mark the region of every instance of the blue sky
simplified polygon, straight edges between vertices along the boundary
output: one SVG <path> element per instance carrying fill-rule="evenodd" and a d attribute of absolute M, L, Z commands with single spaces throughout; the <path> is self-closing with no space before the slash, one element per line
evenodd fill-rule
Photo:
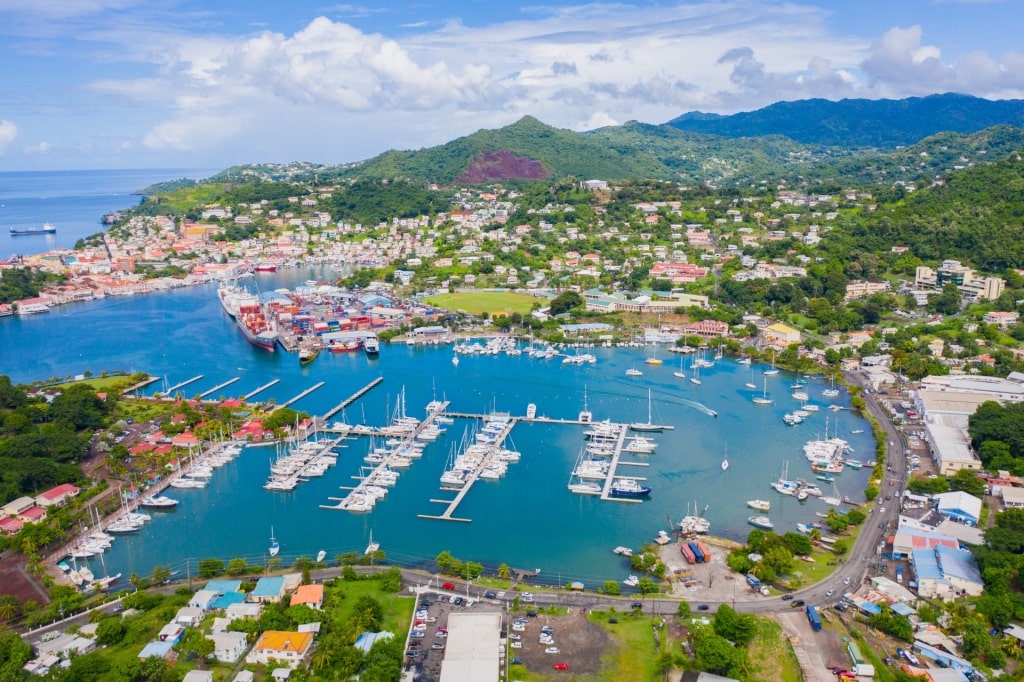
<path fill-rule="evenodd" d="M 305 161 L 340 163 L 366 159 L 388 149 L 414 149 L 438 144 L 482 128 L 501 127 L 529 114 L 557 127 L 584 130 L 636 120 L 658 124 L 692 110 L 726 113 L 759 108 L 776 101 L 809 98 L 896 98 L 954 91 L 996 99 L 1024 98 L 1024 55 L 1019 28 L 1024 25 L 1024 3 L 1014 0 L 709 1 L 621 0 L 616 2 L 424 0 L 355 4 L 315 0 L 30 0 L 0 0 L 0 170 L 162 167 L 226 167 L 235 163 Z"/>

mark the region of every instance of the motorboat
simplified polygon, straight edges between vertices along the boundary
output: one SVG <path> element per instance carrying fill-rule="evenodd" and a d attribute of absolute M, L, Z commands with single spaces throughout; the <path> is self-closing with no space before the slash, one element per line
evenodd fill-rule
<path fill-rule="evenodd" d="M 638 585 L 639 581 L 638 576 L 630 574 L 627 578 L 622 581 L 625 586 L 634 587 Z"/>
<path fill-rule="evenodd" d="M 757 499 L 752 500 L 748 500 L 746 503 L 748 507 L 761 511 L 769 511 L 771 507 L 771 503 L 769 501 Z"/>
<path fill-rule="evenodd" d="M 763 515 L 756 515 L 748 517 L 748 523 L 756 527 L 769 530 L 774 529 L 774 525 L 768 517 Z"/>
<path fill-rule="evenodd" d="M 164 509 L 175 508 L 179 502 L 177 500 L 161 495 L 154 495 L 143 499 L 140 502 L 140 506 L 145 508 Z"/>
<path fill-rule="evenodd" d="M 316 558 L 316 562 L 319 563 L 323 562 L 325 559 L 327 554 L 325 550 L 320 550 L 317 555 Z"/>
<path fill-rule="evenodd" d="M 610 494 L 612 497 L 633 498 L 641 498 L 649 496 L 652 491 L 652 487 L 641 485 L 636 479 L 630 478 L 620 478 L 614 480 L 610 488 Z"/>

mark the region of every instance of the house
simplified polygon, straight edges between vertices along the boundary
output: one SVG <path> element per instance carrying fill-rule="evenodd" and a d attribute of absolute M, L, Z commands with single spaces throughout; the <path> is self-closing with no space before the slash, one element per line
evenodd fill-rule
<path fill-rule="evenodd" d="M 248 647 L 247 638 L 246 633 L 238 632 L 215 632 L 210 637 L 214 644 L 213 656 L 219 661 L 225 663 L 235 663 L 244 655 Z"/>
<path fill-rule="evenodd" d="M 46 519 L 47 513 L 45 508 L 34 506 L 17 515 L 19 519 L 27 523 L 37 523 Z"/>
<path fill-rule="evenodd" d="M 225 616 L 230 620 L 235 620 L 241 618 L 246 618 L 259 619 L 261 615 L 263 606 L 262 603 L 239 603 L 228 606 L 225 610 Z"/>
<path fill-rule="evenodd" d="M 0 519 L 0 532 L 4 533 L 5 535 L 12 536 L 18 533 L 25 523 L 15 518 L 8 517 L 6 518 Z"/>
<path fill-rule="evenodd" d="M 244 670 L 238 673 L 234 678 L 232 682 L 254 682 L 255 676 L 253 672 Z"/>
<path fill-rule="evenodd" d="M 163 642 L 170 642 L 172 645 L 178 643 L 183 635 L 186 627 L 176 622 L 172 622 L 165 625 L 159 632 L 157 636 L 158 641 Z"/>
<path fill-rule="evenodd" d="M 762 333 L 763 337 L 770 342 L 787 345 L 793 343 L 799 343 L 801 338 L 799 331 L 782 323 L 776 323 L 765 328 Z"/>
<path fill-rule="evenodd" d="M 275 603 L 279 602 L 285 593 L 284 586 L 284 577 L 278 576 L 274 577 L 264 577 L 259 579 L 253 591 L 250 595 L 250 601 L 257 603 Z"/>
<path fill-rule="evenodd" d="M 79 488 L 70 484 L 62 484 L 42 493 L 35 498 L 35 504 L 41 507 L 60 506 L 67 504 L 68 500 L 78 495 L 80 491 Z"/>
<path fill-rule="evenodd" d="M 987 324 L 994 324 L 1004 329 L 1014 325 L 1019 321 L 1019 313 L 1015 311 L 1006 312 L 1004 311 L 992 311 L 985 314 L 982 321 Z"/>
<path fill-rule="evenodd" d="M 4 515 L 17 517 L 35 505 L 35 499 L 28 497 L 20 497 L 8 503 L 3 506 Z"/>
<path fill-rule="evenodd" d="M 212 671 L 206 670 L 192 670 L 187 672 L 181 682 L 213 682 L 214 679 Z"/>
<path fill-rule="evenodd" d="M 957 491 L 934 495 L 933 499 L 939 512 L 958 522 L 973 526 L 977 525 L 980 518 L 982 504 L 981 500 L 963 491 Z"/>
<path fill-rule="evenodd" d="M 220 596 L 218 592 L 208 589 L 198 590 L 190 599 L 188 606 L 200 610 L 204 613 L 211 609 L 211 604 Z"/>
<path fill-rule="evenodd" d="M 205 613 L 203 609 L 192 607 L 181 607 L 175 616 L 174 623 L 187 627 L 197 627 L 201 622 Z"/>
<path fill-rule="evenodd" d="M 173 648 L 173 643 L 168 641 L 154 641 L 146 644 L 137 657 L 144 660 L 151 657 L 162 658 L 173 665 L 177 659 L 177 654 Z"/>
<path fill-rule="evenodd" d="M 291 598 L 290 606 L 295 606 L 301 604 L 305 604 L 319 611 L 322 607 L 324 598 L 324 588 L 322 584 L 314 584 L 312 585 L 303 585 L 297 588 Z"/>
<path fill-rule="evenodd" d="M 307 655 L 313 643 L 313 633 L 307 633 L 279 631 L 264 631 L 246 657 L 246 663 L 270 664 L 272 661 L 286 664 L 292 668 L 296 667 Z"/>

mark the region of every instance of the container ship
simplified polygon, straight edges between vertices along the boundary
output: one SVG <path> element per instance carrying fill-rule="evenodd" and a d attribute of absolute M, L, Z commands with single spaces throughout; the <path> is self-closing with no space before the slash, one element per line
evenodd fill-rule
<path fill-rule="evenodd" d="M 277 331 L 272 328 L 260 305 L 251 303 L 245 303 L 239 306 L 238 313 L 236 320 L 238 325 L 246 339 L 256 346 L 274 353 L 278 336 Z"/>

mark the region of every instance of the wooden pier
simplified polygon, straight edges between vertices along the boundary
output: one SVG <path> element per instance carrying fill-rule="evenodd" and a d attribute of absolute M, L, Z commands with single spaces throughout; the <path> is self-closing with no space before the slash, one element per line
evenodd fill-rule
<path fill-rule="evenodd" d="M 505 440 L 519 420 L 515 417 L 509 417 L 508 422 L 491 445 L 488 454 L 482 458 L 480 462 L 466 480 L 454 499 L 448 500 L 433 499 L 429 501 L 448 505 L 445 511 L 439 515 L 417 514 L 419 518 L 469 523 L 472 519 L 455 517 L 453 515 L 457 508 L 479 477 L 481 472 L 492 462 L 503 445 Z M 450 412 L 448 416 L 453 416 Z"/>
<path fill-rule="evenodd" d="M 322 418 L 325 422 L 342 410 L 378 385 L 383 381 L 383 377 L 381 376 L 376 378 L 344 400 L 326 412 Z"/>
<path fill-rule="evenodd" d="M 385 457 L 382 462 L 373 467 L 366 476 L 352 476 L 360 481 L 355 487 L 340 486 L 340 489 L 350 491 L 344 498 L 332 497 L 327 498 L 338 503 L 333 505 L 320 505 L 320 508 L 347 511 L 367 511 L 371 509 L 354 508 L 349 505 L 350 498 L 354 495 L 358 497 L 363 496 L 366 485 L 373 485 L 378 473 L 389 468 L 389 457 Z M 410 448 L 417 437 L 426 427 L 434 423 L 437 417 L 442 416 L 450 401 L 443 401 L 435 409 L 428 411 L 427 417 L 410 432 L 402 438 L 402 442 L 394 448 L 395 453 L 402 456 L 402 451 Z M 375 386 L 383 378 L 379 378 L 362 389 L 349 400 L 353 400 Z"/>
<path fill-rule="evenodd" d="M 220 390 L 238 381 L 239 381 L 240 377 L 234 377 L 200 394 L 200 398 L 204 398 L 215 393 Z"/>
<path fill-rule="evenodd" d="M 305 390 L 296 396 L 281 404 L 277 407 L 287 407 L 305 397 L 325 385 L 325 381 L 321 381 Z"/>
<path fill-rule="evenodd" d="M 259 387 L 254 390 L 243 396 L 243 401 L 247 401 L 256 395 L 260 393 L 278 383 L 279 383 L 280 379 L 275 378 L 269 382 Z"/>
<path fill-rule="evenodd" d="M 637 480 L 647 480 L 641 477 L 621 476 L 617 475 L 617 469 L 620 464 L 634 464 L 632 463 L 620 462 L 620 459 L 629 429 L 626 424 L 619 425 L 619 436 L 617 438 L 607 476 L 600 496 L 600 500 L 609 501 L 639 503 L 641 499 L 633 498 L 617 497 L 611 495 L 611 490 L 613 483 L 616 479 L 629 478 Z"/>
<path fill-rule="evenodd" d="M 179 383 L 167 389 L 164 393 L 169 396 L 174 394 L 173 393 L 177 390 L 185 386 L 202 379 L 205 375 L 198 375 L 189 379 Z"/>

